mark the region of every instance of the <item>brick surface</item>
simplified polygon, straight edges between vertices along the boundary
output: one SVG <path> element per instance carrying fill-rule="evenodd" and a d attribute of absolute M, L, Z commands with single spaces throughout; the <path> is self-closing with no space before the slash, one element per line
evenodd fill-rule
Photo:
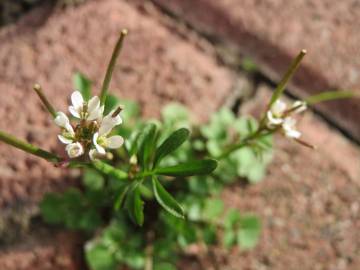
<path fill-rule="evenodd" d="M 292 58 L 303 48 L 308 49 L 308 54 L 289 89 L 297 95 L 304 96 L 331 89 L 352 89 L 360 94 L 360 36 L 358 32 L 360 24 L 360 5 L 358 1 L 319 1 L 315 0 L 305 1 L 294 1 L 276 0 L 266 1 L 244 0 L 176 0 L 172 1 L 162 0 L 152 0 L 186 20 L 199 29 L 232 42 L 244 53 L 254 58 L 262 71 L 274 80 L 278 80 L 280 75 L 285 71 Z M 360 141 L 360 126 L 358 120 L 360 116 L 360 103 L 358 99 L 344 102 L 331 102 L 317 107 L 341 127 L 345 129 Z"/>
<path fill-rule="evenodd" d="M 254 212 L 262 217 L 263 229 L 259 245 L 253 251 L 233 253 L 231 257 L 225 252 L 228 263 L 225 269 L 275 269 L 279 270 L 296 269 L 348 269 L 355 270 L 360 268 L 360 206 L 359 202 L 360 188 L 360 149 L 345 139 L 336 131 L 323 122 L 311 112 L 306 112 L 299 120 L 298 129 L 303 133 L 302 139 L 315 145 L 317 149 L 311 150 L 281 136 L 277 136 L 275 142 L 276 146 L 273 163 L 269 166 L 267 175 L 262 182 L 245 188 L 239 185 L 226 189 L 223 195 L 224 200 L 229 207 L 236 207 L 241 212 Z M 259 114 L 266 105 L 264 101 L 269 99 L 271 91 L 268 86 L 260 86 L 257 96 L 253 101 L 242 108 L 242 112 Z"/>
<path fill-rule="evenodd" d="M 83 269 L 81 265 L 81 257 L 82 247 L 80 239 L 78 236 L 72 233 L 44 231 L 29 236 L 20 244 L 0 250 L 0 269 L 5 270 L 76 270 Z"/>
<path fill-rule="evenodd" d="M 56 138 L 57 129 L 51 122 L 48 114 L 43 110 L 37 97 L 30 89 L 35 82 L 39 82 L 56 108 L 60 110 L 66 110 L 69 95 L 72 91 L 72 76 L 75 71 L 80 71 L 88 75 L 94 82 L 98 90 L 101 82 L 115 42 L 122 28 L 128 28 L 129 32 L 119 63 L 115 69 L 111 88 L 113 93 L 122 98 L 136 99 L 141 103 L 144 114 L 148 116 L 156 116 L 162 105 L 175 100 L 189 106 L 200 119 L 204 119 L 221 104 L 231 89 L 232 79 L 231 73 L 218 65 L 211 55 L 184 40 L 173 31 L 160 23 L 157 19 L 145 14 L 123 1 L 107 0 L 103 1 L 91 1 L 77 8 L 70 8 L 63 12 L 57 12 L 48 18 L 51 11 L 45 8 L 37 10 L 22 20 L 15 26 L 2 29 L 0 33 L 0 92 L 2 96 L 0 103 L 1 129 L 18 136 L 44 148 L 61 152 L 62 147 Z M 38 201 L 46 191 L 58 189 L 73 183 L 76 176 L 55 168 L 46 162 L 28 155 L 1 143 L 0 148 L 0 206 L 26 204 Z"/>

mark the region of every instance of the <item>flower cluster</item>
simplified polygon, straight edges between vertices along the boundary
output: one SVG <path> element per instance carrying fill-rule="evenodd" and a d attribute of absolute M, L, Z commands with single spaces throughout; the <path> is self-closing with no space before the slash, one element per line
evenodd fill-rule
<path fill-rule="evenodd" d="M 267 122 L 267 126 L 269 129 L 280 128 L 287 138 L 288 137 L 294 139 L 298 139 L 301 137 L 301 133 L 296 128 L 296 119 L 292 117 L 293 114 L 297 114 L 303 112 L 308 107 L 304 101 L 295 101 L 289 109 L 286 103 L 280 100 L 276 100 L 274 104 L 270 108 L 267 112 L 266 116 Z"/>
<path fill-rule="evenodd" d="M 92 97 L 88 102 L 84 100 L 79 90 L 72 93 L 71 98 L 72 105 L 69 108 L 69 113 L 79 121 L 76 126 L 71 125 L 70 121 L 66 114 L 62 112 L 58 112 L 54 121 L 62 130 L 60 135 L 58 135 L 59 140 L 66 145 L 66 152 L 70 158 L 77 158 L 87 153 L 92 160 L 98 157 L 105 156 L 107 148 L 114 149 L 121 147 L 124 141 L 122 137 L 118 135 L 113 136 L 109 136 L 112 129 L 123 122 L 119 114 L 121 110 L 120 108 L 111 112 L 107 115 L 103 117 L 104 106 L 100 104 L 100 99 L 96 96 Z"/>

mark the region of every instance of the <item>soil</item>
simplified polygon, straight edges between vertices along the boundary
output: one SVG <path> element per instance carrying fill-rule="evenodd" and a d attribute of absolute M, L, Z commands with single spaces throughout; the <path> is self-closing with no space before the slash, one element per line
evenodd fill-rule
<path fill-rule="evenodd" d="M 164 16 L 150 4 L 141 7 L 132 5 L 131 1 L 104 0 L 90 1 L 83 5 L 55 12 L 50 8 L 41 8 L 30 13 L 16 24 L 0 30 L 0 93 L 4 95 L 0 100 L 0 128 L 45 148 L 61 152 L 61 147 L 55 139 L 58 132 L 41 106 L 34 93 L 30 91 L 32 83 L 39 82 L 56 107 L 65 110 L 68 97 L 72 90 L 71 77 L 74 72 L 80 70 L 89 76 L 98 89 L 112 48 L 121 28 L 128 27 L 129 33 L 119 64 L 115 70 L 112 86 L 115 95 L 140 101 L 145 116 L 156 117 L 162 105 L 174 100 L 186 104 L 200 120 L 204 120 L 231 96 L 242 75 L 221 64 L 215 54 L 215 49 L 202 38 Z M 207 252 L 195 248 L 195 257 L 187 257 L 180 264 L 180 269 L 219 269 L 223 270 L 258 269 L 360 269 L 360 150 L 339 133 L 309 111 L 302 120 L 300 129 L 305 133 L 303 138 L 319 147 L 315 152 L 282 138 L 277 138 L 278 147 L 267 177 L 260 184 L 248 186 L 237 184 L 226 189 L 223 195 L 226 205 L 238 208 L 240 212 L 253 212 L 259 214 L 263 221 L 263 231 L 260 243 L 254 250 L 244 252 L 235 248 L 228 252 L 216 246 Z M 79 257 L 81 252 L 79 236 L 35 225 L 32 219 L 38 212 L 36 205 L 46 191 L 60 191 L 69 186 L 78 184 L 78 173 L 59 170 L 44 162 L 1 144 L 0 149 L 0 205 L 1 209 L 0 236 L 0 269 L 10 270 L 51 269 L 83 269 Z M 261 85 L 256 88 L 256 96 L 241 107 L 243 113 L 256 113 L 261 109 L 270 92 L 268 86 Z M 254 84 L 246 78 L 248 87 Z"/>

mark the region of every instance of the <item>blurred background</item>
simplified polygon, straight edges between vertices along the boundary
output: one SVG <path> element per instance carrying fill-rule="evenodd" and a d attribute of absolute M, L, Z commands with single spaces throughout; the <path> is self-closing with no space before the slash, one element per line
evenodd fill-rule
<path fill-rule="evenodd" d="M 296 1 L 274 0 L 44 0 L 0 0 L 0 103 L 1 129 L 48 149 L 60 151 L 55 138 L 57 131 L 31 90 L 33 83 L 40 83 L 57 108 L 66 108 L 67 98 L 72 91 L 72 75 L 79 71 L 87 75 L 99 89 L 114 44 L 121 29 L 127 28 L 129 33 L 112 81 L 112 92 L 121 98 L 134 99 L 140 103 L 142 112 L 146 117 L 157 117 L 161 107 L 174 100 L 188 106 L 194 115 L 194 121 L 206 121 L 211 113 L 224 105 L 242 114 L 255 114 L 262 110 L 274 87 L 291 61 L 302 48 L 309 52 L 287 90 L 288 99 L 301 98 L 323 91 L 340 89 L 360 92 L 360 2 L 356 0 L 336 1 L 319 0 Z M 195 251 L 195 256 L 202 261 L 202 269 L 360 269 L 360 158 L 358 144 L 360 140 L 360 107 L 358 99 L 328 102 L 314 108 L 304 116 L 300 124 L 305 139 L 318 147 L 314 152 L 279 138 L 273 161 L 264 180 L 256 185 L 234 185 L 223 193 L 225 205 L 259 214 L 263 221 L 263 230 L 259 245 L 251 251 L 214 249 L 212 256 Z M 46 163 L 0 143 L 0 269 L 82 269 L 79 265 L 82 239 L 77 234 L 51 229 L 39 222 L 37 203 L 47 191 L 63 191 L 67 186 L 78 185 L 78 173 L 56 170 Z M 185 258 L 180 269 L 200 269 Z"/>

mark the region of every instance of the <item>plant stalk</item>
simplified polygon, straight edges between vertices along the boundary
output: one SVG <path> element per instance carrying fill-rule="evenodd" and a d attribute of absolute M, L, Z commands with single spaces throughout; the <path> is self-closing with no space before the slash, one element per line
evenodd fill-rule
<path fill-rule="evenodd" d="M 300 52 L 297 56 L 293 61 L 285 74 L 278 85 L 277 86 L 271 98 L 270 102 L 268 106 L 268 109 L 270 109 L 272 105 L 276 102 L 276 100 L 280 98 L 280 97 L 284 91 L 287 84 L 290 79 L 294 74 L 297 69 L 298 68 L 301 61 L 305 55 L 306 54 L 306 50 L 302 49 Z"/>
<path fill-rule="evenodd" d="M 258 130 L 244 138 L 241 142 L 232 146 L 226 150 L 225 151 L 225 152 L 220 155 L 216 157 L 213 157 L 217 160 L 220 160 L 225 158 L 235 151 L 246 146 L 250 144 L 251 141 L 261 137 L 269 135 L 273 133 L 275 131 L 272 131 L 268 130 L 267 132 L 263 133 L 261 132 L 265 129 L 262 128 L 259 128 Z"/>
<path fill-rule="evenodd" d="M 124 30 L 122 30 L 119 37 L 114 49 L 109 63 L 107 69 L 101 89 L 100 100 L 102 106 L 105 102 L 107 94 L 112 76 L 113 71 L 118 57 L 122 48 L 124 39 L 128 32 L 125 28 Z"/>
<path fill-rule="evenodd" d="M 41 86 L 39 84 L 35 84 L 33 87 L 34 90 L 37 94 L 44 105 L 45 107 L 52 116 L 54 118 L 56 118 L 57 114 L 54 108 L 48 100 L 45 95 L 43 91 L 42 90 Z"/>
<path fill-rule="evenodd" d="M 1 131 L 0 132 L 0 141 L 2 141 L 7 144 L 31 154 L 39 157 L 51 162 L 56 163 L 60 162 L 63 160 L 61 158 L 54 154 L 31 144 L 16 138 L 14 136 Z"/>

